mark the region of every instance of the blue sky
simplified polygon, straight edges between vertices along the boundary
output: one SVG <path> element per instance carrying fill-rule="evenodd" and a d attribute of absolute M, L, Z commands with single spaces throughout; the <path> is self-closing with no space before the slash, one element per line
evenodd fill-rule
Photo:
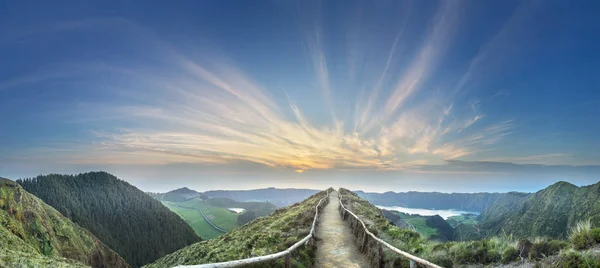
<path fill-rule="evenodd" d="M 239 189 L 271 186 L 322 188 L 332 185 L 374 191 L 535 191 L 561 179 L 583 186 L 600 180 L 600 24 L 596 15 L 600 9 L 597 1 L 224 1 L 75 1 L 31 2 L 0 3 L 0 176 L 16 179 L 49 173 L 74 173 L 96 170 L 107 170 L 145 190 L 160 191 L 186 186 L 197 189 Z"/>

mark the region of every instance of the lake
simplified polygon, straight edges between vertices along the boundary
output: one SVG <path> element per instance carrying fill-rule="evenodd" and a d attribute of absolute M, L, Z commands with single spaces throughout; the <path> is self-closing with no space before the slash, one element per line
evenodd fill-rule
<path fill-rule="evenodd" d="M 242 213 L 246 210 L 242 208 L 229 208 L 227 209 L 238 214 Z"/>
<path fill-rule="evenodd" d="M 375 206 L 381 209 L 397 211 L 409 214 L 416 214 L 424 216 L 429 216 L 438 215 L 445 219 L 450 218 L 448 217 L 469 213 L 479 215 L 479 212 L 474 212 L 455 210 L 442 210 L 432 209 L 410 208 L 398 206 L 383 206 L 377 205 Z"/>

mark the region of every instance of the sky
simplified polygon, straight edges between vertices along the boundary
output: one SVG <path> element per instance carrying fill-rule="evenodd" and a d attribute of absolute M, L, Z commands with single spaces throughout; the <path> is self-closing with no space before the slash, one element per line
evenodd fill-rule
<path fill-rule="evenodd" d="M 323 189 L 330 186 L 371 191 L 406 191 L 477 192 L 536 191 L 560 180 L 584 186 L 600 181 L 600 20 L 599 1 L 204 1 L 3 1 L 0 7 L 0 176 L 15 179 L 53 173 L 73 174 L 97 170 L 107 171 L 145 191 L 161 192 L 186 186 L 200 191 L 212 189 L 249 189 L 273 186 Z"/>

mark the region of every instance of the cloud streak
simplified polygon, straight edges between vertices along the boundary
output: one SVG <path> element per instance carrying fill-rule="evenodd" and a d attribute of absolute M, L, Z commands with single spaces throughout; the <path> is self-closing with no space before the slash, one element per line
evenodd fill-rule
<path fill-rule="evenodd" d="M 456 159 L 489 149 L 511 133 L 515 125 L 513 120 L 501 122 L 486 122 L 486 117 L 476 111 L 466 114 L 456 114 L 458 105 L 435 93 L 424 100 L 406 105 L 409 98 L 419 94 L 419 89 L 435 67 L 451 38 L 459 8 L 454 2 L 444 2 L 431 23 L 431 31 L 403 74 L 400 78 L 387 75 L 398 43 L 402 42 L 402 32 L 394 39 L 382 73 L 372 85 L 365 106 L 357 105 L 358 121 L 348 123 L 336 118 L 332 104 L 335 100 L 320 31 L 316 30 L 308 52 L 315 71 L 316 80 L 324 93 L 326 104 L 330 106 L 333 124 L 316 124 L 304 114 L 302 107 L 293 102 L 279 103 L 267 94 L 271 90 L 254 81 L 250 76 L 226 59 L 201 60 L 181 54 L 148 30 L 127 21 L 131 35 L 140 35 L 156 49 L 155 62 L 164 63 L 164 68 L 112 66 L 103 62 L 108 74 L 128 78 L 138 84 L 123 88 L 113 98 L 121 99 L 125 96 L 135 101 L 119 101 L 77 108 L 74 122 L 87 122 L 94 118 L 122 128 L 117 131 L 95 127 L 93 144 L 86 146 L 76 145 L 85 149 L 66 153 L 57 151 L 61 161 L 76 164 L 170 164 L 177 163 L 219 165 L 251 162 L 269 167 L 289 169 L 298 172 L 317 169 L 356 170 L 405 170 L 428 164 L 438 164 L 450 159 Z M 385 100 L 379 108 L 374 105 L 381 96 Z"/>

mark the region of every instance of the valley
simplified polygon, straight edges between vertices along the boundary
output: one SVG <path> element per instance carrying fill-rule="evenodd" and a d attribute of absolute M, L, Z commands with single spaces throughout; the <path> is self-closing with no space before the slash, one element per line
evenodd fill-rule
<path fill-rule="evenodd" d="M 315 205 L 328 193 L 321 190 L 294 204 L 279 208 L 265 199 L 281 205 L 312 192 L 304 189 L 279 189 L 273 188 L 243 191 L 217 191 L 199 192 L 185 187 L 163 193 L 145 193 L 105 172 L 91 172 L 75 175 L 51 175 L 15 181 L 3 179 L 0 188 L 0 230 L 3 234 L 0 247 L 5 249 L 0 256 L 0 266 L 18 262 L 27 268 L 42 264 L 57 267 L 160 267 L 228 261 L 272 254 L 286 249 L 307 234 L 314 219 Z M 459 206 L 439 205 L 430 209 L 407 207 L 405 200 L 394 202 L 375 193 L 352 192 L 343 188 L 338 191 L 346 206 L 366 222 L 369 230 L 398 249 L 445 267 L 520 263 L 581 267 L 579 263 L 600 263 L 600 256 L 589 249 L 600 245 L 600 226 L 596 210 L 600 197 L 600 183 L 582 187 L 563 182 L 558 182 L 536 193 L 468 194 L 410 193 L 414 196 L 428 196 L 430 204 L 450 203 Z M 291 266 L 313 266 L 324 253 L 317 250 L 329 247 L 322 241 L 301 247 L 291 253 Z M 127 248 L 160 238 L 162 249 L 155 259 L 149 258 L 149 247 Z M 406 259 L 384 249 L 383 263 L 407 263 Z M 137 230 L 132 229 L 125 222 L 127 215 L 135 216 Z M 262 264 L 269 266 L 283 265 L 284 259 L 275 259 Z M 152 226 L 149 221 L 139 221 L 146 217 L 157 219 L 158 226 Z M 359 247 L 361 254 L 370 254 L 371 247 Z M 360 197 L 387 201 L 385 206 Z M 330 211 L 328 223 L 337 218 Z M 335 247 L 347 247 L 347 240 Z M 155 235 L 150 235 L 146 230 L 156 230 Z M 471 212 L 462 209 L 480 208 Z M 142 208 L 153 207 L 152 212 Z M 256 196 L 267 193 L 267 197 Z"/>

